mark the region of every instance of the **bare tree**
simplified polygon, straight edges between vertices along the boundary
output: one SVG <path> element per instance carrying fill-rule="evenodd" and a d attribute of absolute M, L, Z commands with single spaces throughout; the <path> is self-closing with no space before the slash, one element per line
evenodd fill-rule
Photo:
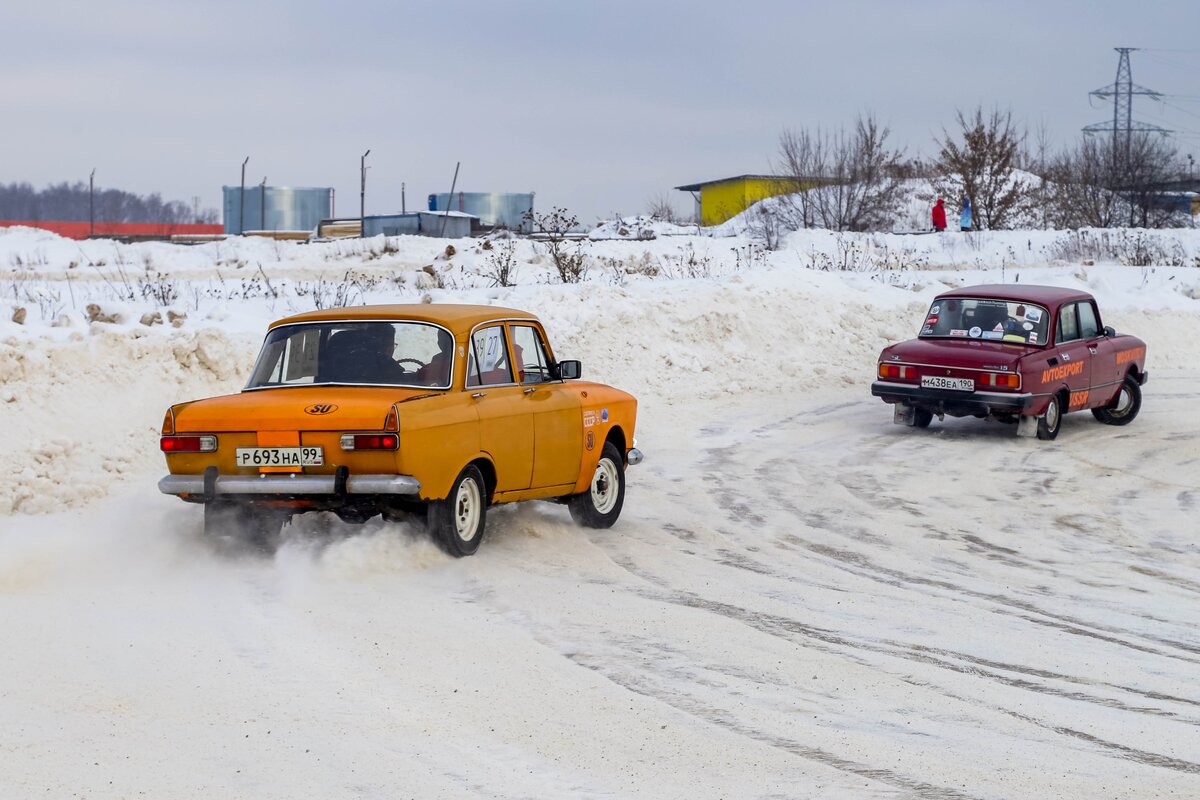
<path fill-rule="evenodd" d="M 1085 137 L 1074 146 L 1062 152 L 1050 162 L 1046 173 L 1051 183 L 1047 191 L 1051 222 L 1057 227 L 1093 227 L 1106 228 L 1126 225 L 1157 228 L 1181 224 L 1179 217 L 1161 195 L 1163 185 L 1183 174 L 1182 162 L 1175 147 L 1166 138 L 1148 133 L 1139 133 L 1130 138 L 1127 149 L 1123 140 L 1117 142 L 1106 136 Z"/>
<path fill-rule="evenodd" d="M 940 175 L 935 181 L 935 189 L 945 196 L 958 197 L 965 194 L 970 200 L 978 227 L 992 229 L 1003 228 L 1013 223 L 1017 215 L 1032 202 L 1029 192 L 1030 183 L 1016 174 L 1026 134 L 1014 125 L 1011 113 L 994 110 L 986 117 L 978 106 L 969 118 L 960 109 L 956 114 L 960 130 L 957 139 L 943 129 L 943 137 L 937 141 L 939 149 L 938 167 Z"/>
<path fill-rule="evenodd" d="M 780 138 L 779 163 L 775 169 L 782 174 L 778 179 L 786 193 L 781 200 L 780 206 L 792 209 L 792 227 L 822 227 L 835 230 L 867 231 L 887 228 L 894 217 L 902 197 L 902 151 L 888 148 L 889 129 L 879 124 L 872 114 L 868 114 L 857 119 L 853 130 L 784 131 Z"/>
<path fill-rule="evenodd" d="M 530 210 L 523 215 L 523 221 L 532 231 L 531 237 L 545 244 L 548 253 L 563 283 L 579 283 L 585 278 L 588 270 L 587 257 L 579 241 L 572 246 L 568 241 L 568 235 L 578 228 L 578 219 L 564 208 L 554 207 L 549 213 L 540 214 Z"/>
<path fill-rule="evenodd" d="M 778 195 L 781 199 L 780 210 L 787 218 L 785 222 L 793 229 L 816 227 L 816 213 L 811 195 L 805 189 L 815 185 L 815 179 L 826 171 L 827 165 L 822 141 L 825 137 L 819 127 L 814 133 L 804 128 L 797 131 L 785 130 L 781 133 L 779 145 L 779 162 L 774 168 L 779 177 Z"/>
<path fill-rule="evenodd" d="M 65 182 L 36 191 L 30 184 L 0 184 L 0 219 L 18 220 L 87 221 L 91 214 L 89 201 L 93 199 L 88 184 L 81 181 L 71 184 Z M 94 193 L 95 220 L 108 222 L 179 223 L 192 221 L 195 216 L 193 209 L 182 201 L 164 201 L 158 193 L 142 196 L 115 189 L 102 189 Z M 204 221 L 216 220 L 216 210 L 206 209 L 203 213 Z"/>
<path fill-rule="evenodd" d="M 673 224 L 679 224 L 679 217 L 672 204 L 667 194 L 660 192 L 651 197 L 647 202 L 647 207 L 646 212 L 652 219 Z"/>

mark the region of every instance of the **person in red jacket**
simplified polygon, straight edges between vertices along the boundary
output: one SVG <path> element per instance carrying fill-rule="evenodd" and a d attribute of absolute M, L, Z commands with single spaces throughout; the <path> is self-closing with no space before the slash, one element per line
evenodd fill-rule
<path fill-rule="evenodd" d="M 939 197 L 932 211 L 932 219 L 933 229 L 938 232 L 944 231 L 947 225 L 943 199 Z"/>

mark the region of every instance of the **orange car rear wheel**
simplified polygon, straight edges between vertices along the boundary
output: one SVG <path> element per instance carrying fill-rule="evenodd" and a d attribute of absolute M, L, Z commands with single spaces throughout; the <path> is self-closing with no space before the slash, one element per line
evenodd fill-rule
<path fill-rule="evenodd" d="M 477 551 L 482 540 L 485 524 L 488 493 L 486 484 L 479 468 L 472 464 L 463 469 L 455 481 L 446 499 L 430 502 L 427 514 L 427 526 L 434 537 L 447 552 L 456 557 L 472 555 Z"/>

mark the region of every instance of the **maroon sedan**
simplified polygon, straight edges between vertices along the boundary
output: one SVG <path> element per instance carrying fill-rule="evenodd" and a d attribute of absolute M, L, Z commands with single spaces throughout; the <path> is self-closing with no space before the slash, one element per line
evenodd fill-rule
<path fill-rule="evenodd" d="M 1147 382 L 1145 342 L 1131 335 L 1120 335 L 1103 324 L 1094 298 L 1086 292 L 1047 286 L 987 285 L 956 289 L 934 298 L 917 338 L 886 347 L 879 356 L 878 379 L 872 385 L 872 394 L 894 405 L 894 422 L 923 428 L 929 425 L 933 416 L 978 417 L 1019 424 L 1018 433 L 1054 440 L 1065 412 L 1089 409 L 1098 420 L 1113 425 L 1129 424 L 1140 411 L 1142 386 Z"/>

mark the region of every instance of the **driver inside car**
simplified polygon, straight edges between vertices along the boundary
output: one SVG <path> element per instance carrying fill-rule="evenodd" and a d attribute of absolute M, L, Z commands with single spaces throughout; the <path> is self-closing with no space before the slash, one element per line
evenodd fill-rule
<path fill-rule="evenodd" d="M 450 334 L 443 330 L 438 330 L 438 352 L 423 366 L 416 370 L 417 383 L 427 386 L 443 386 L 449 384 L 453 350 L 453 340 Z"/>
<path fill-rule="evenodd" d="M 395 330 L 391 324 L 372 324 L 366 330 L 369 336 L 371 351 L 370 369 L 371 373 L 370 382 L 386 383 L 390 384 L 404 382 L 405 369 L 394 359 L 395 345 Z"/>

